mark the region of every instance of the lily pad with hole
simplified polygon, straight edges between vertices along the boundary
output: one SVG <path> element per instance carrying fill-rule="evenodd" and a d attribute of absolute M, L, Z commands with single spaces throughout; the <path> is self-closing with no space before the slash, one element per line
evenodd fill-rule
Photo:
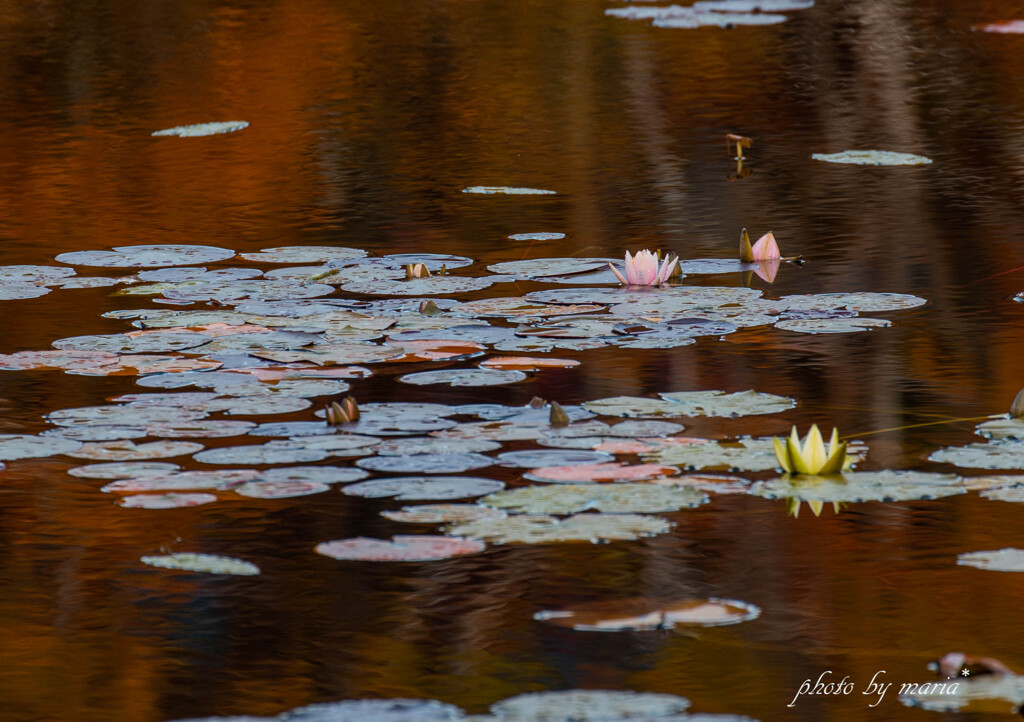
<path fill-rule="evenodd" d="M 188 508 L 216 502 L 218 498 L 214 495 L 206 493 L 170 493 L 166 494 L 141 494 L 123 497 L 116 502 L 119 506 L 127 508 L 154 509 Z"/>
<path fill-rule="evenodd" d="M 598 511 L 612 513 L 648 513 L 671 512 L 686 508 L 693 508 L 710 501 L 706 495 L 692 488 L 642 483 L 622 483 L 609 485 L 587 484 L 564 484 L 523 487 L 494 493 L 481 500 L 482 504 L 516 513 L 556 515 L 573 514 L 586 511 Z"/>
<path fill-rule="evenodd" d="M 154 267 L 189 265 L 208 263 L 229 259 L 236 254 L 233 250 L 211 246 L 172 244 L 165 245 L 141 245 L 114 247 L 112 251 L 84 251 L 64 253 L 57 256 L 56 261 L 73 265 L 104 267 Z"/>
<path fill-rule="evenodd" d="M 155 137 L 167 136 L 184 137 L 202 137 L 239 131 L 248 127 L 250 122 L 237 120 L 227 121 L 207 122 L 203 123 L 180 126 L 154 131 L 150 134 Z"/>
<path fill-rule="evenodd" d="M 929 500 L 965 493 L 960 478 L 956 475 L 914 471 L 883 470 L 879 471 L 848 471 L 841 475 L 825 476 L 786 475 L 780 478 L 756 483 L 750 489 L 750 494 L 771 499 L 796 499 L 802 501 L 843 502 Z"/>
<path fill-rule="evenodd" d="M 849 150 L 831 154 L 817 153 L 812 154 L 812 159 L 831 163 L 882 166 L 911 166 L 932 164 L 932 159 L 923 156 L 907 153 L 873 150 Z"/>
<path fill-rule="evenodd" d="M 467 476 L 412 476 L 368 480 L 344 487 L 343 492 L 348 495 L 370 498 L 394 497 L 399 500 L 450 500 L 477 497 L 496 492 L 504 488 L 504 483 L 493 479 Z"/>
<path fill-rule="evenodd" d="M 179 552 L 167 555 L 141 557 L 141 561 L 148 565 L 162 568 L 206 573 L 251 576 L 260 574 L 260 568 L 254 564 L 242 560 L 224 556 L 196 553 Z"/>
<path fill-rule="evenodd" d="M 384 561 L 436 561 L 469 554 L 479 553 L 486 548 L 485 544 L 476 540 L 460 539 L 443 536 L 403 536 L 399 535 L 389 541 L 362 537 L 321 543 L 316 546 L 317 553 L 339 560 Z"/>
<path fill-rule="evenodd" d="M 759 607 L 745 602 L 711 597 L 703 599 L 691 599 L 674 602 L 668 602 L 647 598 L 633 598 L 610 600 L 600 600 L 565 610 L 547 610 L 535 613 L 534 619 L 581 631 L 649 631 L 670 629 L 677 626 L 692 627 L 707 627 L 737 624 L 758 618 L 762 612 Z"/>
<path fill-rule="evenodd" d="M 428 504 L 430 505 L 407 506 L 398 511 L 386 510 L 381 512 L 381 516 L 390 520 L 405 523 L 434 524 L 454 522 L 463 522 L 505 518 L 508 515 L 504 511 L 480 504 Z"/>
<path fill-rule="evenodd" d="M 494 464 L 495 458 L 477 453 L 423 453 L 400 456 L 378 456 L 361 459 L 355 463 L 361 468 L 382 473 L 414 473 L 437 474 L 453 474 L 486 467 Z"/>
<path fill-rule="evenodd" d="M 445 533 L 453 536 L 474 538 L 497 544 L 520 543 L 549 543 L 578 541 L 595 543 L 617 540 L 630 540 L 665 533 L 672 527 L 671 523 L 661 517 L 630 514 L 584 513 L 562 519 L 546 515 L 513 515 L 504 519 L 479 521 L 456 524 L 445 529 Z"/>
<path fill-rule="evenodd" d="M 470 386 L 486 386 L 510 384 L 527 379 L 526 374 L 520 371 L 508 370 L 474 369 L 448 369 L 437 371 L 429 371 L 403 375 L 398 380 L 404 383 L 419 385 L 443 384 L 455 387 Z"/>

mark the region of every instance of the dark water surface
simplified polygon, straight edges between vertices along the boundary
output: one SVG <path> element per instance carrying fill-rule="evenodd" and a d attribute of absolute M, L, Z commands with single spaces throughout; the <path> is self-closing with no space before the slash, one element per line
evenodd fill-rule
<path fill-rule="evenodd" d="M 895 325 L 867 333 L 808 336 L 761 327 L 671 350 L 604 350 L 566 354 L 584 363 L 503 388 L 442 390 L 398 385 L 392 371 L 352 385 L 359 399 L 524 403 L 536 395 L 564 402 L 688 389 L 758 390 L 793 396 L 800 406 L 783 415 L 690 423 L 693 435 L 778 434 L 816 421 L 869 443 L 868 468 L 950 469 L 924 460 L 938 446 L 974 442 L 973 422 L 913 425 L 1004 412 L 1023 382 L 1024 308 L 1010 299 L 1024 288 L 1022 221 L 1024 182 L 1024 37 L 971 32 L 974 24 L 1013 19 L 1021 8 L 1009 0 L 823 0 L 780 26 L 674 31 L 604 16 L 600 0 L 329 2 L 9 0 L 0 3 L 0 264 L 49 264 L 57 253 L 132 244 L 199 243 L 245 250 L 305 244 L 354 246 L 378 254 L 421 251 L 466 254 L 486 263 L 558 255 L 611 256 L 646 247 L 672 249 L 685 258 L 729 257 L 741 227 L 775 231 L 784 252 L 805 255 L 805 267 L 786 266 L 766 295 L 844 291 L 911 292 L 930 301 L 917 310 L 885 314 Z M 376 514 L 402 504 L 328 494 L 276 501 L 233 500 L 190 510 L 122 510 L 90 480 L 66 476 L 67 460 L 24 460 L 0 472 L 0 718 L 20 721 L 147 722 L 214 714 L 270 715 L 310 702 L 369 697 L 433 697 L 479 713 L 499 699 L 527 691 L 584 688 L 669 692 L 691 698 L 694 711 L 742 714 L 763 720 L 928 720 L 942 716 L 900 706 L 893 691 L 873 710 L 860 692 L 877 670 L 896 682 L 929 680 L 926 662 L 952 650 L 995 657 L 1022 671 L 1024 577 L 956 566 L 957 553 L 1024 545 L 1019 506 L 965 495 L 937 502 L 869 503 L 792 519 L 781 502 L 725 495 L 697 510 L 665 515 L 678 524 L 671 533 L 632 543 L 493 547 L 467 559 L 417 564 L 339 562 L 311 553 L 320 540 L 431 531 L 398 525 Z M 758 621 L 692 632 L 603 634 L 571 631 L 533 621 L 535 611 L 597 600 L 633 596 L 738 598 L 765 610 Z M 62 336 L 127 330 L 103 311 L 152 305 L 97 289 L 57 291 L 37 300 L 5 301 L 0 353 L 43 348 Z M 0 432 L 38 433 L 45 413 L 139 390 L 130 379 L 0 371 Z M 264 574 L 250 578 L 163 572 L 137 561 L 180 538 L 184 547 L 257 561 Z M 931 167 L 870 168 L 818 163 L 810 153 L 875 148 L 927 155 Z M 857 682 L 857 694 L 787 705 L 802 681 L 828 670 Z M 153 129 L 230 118 L 252 123 L 242 133 L 198 139 L 152 138 Z M 735 182 L 722 137 L 730 131 L 753 137 L 749 177 Z M 471 185 L 527 186 L 557 190 L 554 196 L 477 196 L 459 192 Z M 512 242 L 507 234 L 564 231 L 562 242 Z M 692 283 L 738 286 L 737 275 L 688 277 Z"/>

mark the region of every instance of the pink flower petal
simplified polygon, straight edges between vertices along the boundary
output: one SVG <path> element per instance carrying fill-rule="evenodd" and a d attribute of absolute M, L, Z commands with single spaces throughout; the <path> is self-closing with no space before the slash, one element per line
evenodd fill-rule
<path fill-rule="evenodd" d="M 755 243 L 752 248 L 753 257 L 755 261 L 762 261 L 775 259 L 779 259 L 781 256 L 778 245 L 772 232 L 768 232 Z"/>

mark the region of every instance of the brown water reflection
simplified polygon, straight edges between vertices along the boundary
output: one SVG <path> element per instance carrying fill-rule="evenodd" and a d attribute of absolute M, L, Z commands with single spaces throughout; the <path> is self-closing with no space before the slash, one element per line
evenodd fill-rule
<path fill-rule="evenodd" d="M 672 31 L 603 16 L 601 2 L 359 3 L 315 0 L 135 3 L 3 0 L 0 14 L 0 263 L 48 263 L 59 252 L 146 243 L 203 243 L 245 250 L 292 244 L 339 244 L 377 252 L 448 251 L 491 262 L 552 255 L 602 256 L 645 247 L 672 248 L 687 259 L 731 256 L 740 227 L 775 231 L 785 253 L 803 253 L 806 267 L 784 266 L 768 294 L 871 290 L 924 295 L 929 306 L 895 315 L 893 329 L 817 338 L 758 328 L 672 351 L 596 351 L 574 354 L 584 365 L 500 389 L 398 390 L 388 372 L 354 386 L 359 398 L 524 403 L 534 394 L 567 402 L 664 390 L 753 388 L 795 396 L 801 405 L 783 417 L 691 423 L 693 434 L 778 433 L 814 420 L 853 434 L 1003 411 L 1021 385 L 1022 307 L 1009 301 L 1024 283 L 1024 261 L 1019 229 L 1024 189 L 1024 38 L 970 32 L 970 25 L 1017 17 L 1017 3 L 890 0 L 823 0 L 783 25 L 756 29 Z M 119 509 L 90 481 L 66 476 L 61 461 L 20 461 L 0 473 L 0 602 L 7 634 L 0 653 L 0 696 L 6 720 L 137 722 L 207 714 L 269 714 L 314 701 L 383 696 L 433 697 L 481 712 L 494 701 L 523 691 L 583 687 L 671 692 L 692 698 L 695 711 L 807 720 L 929 719 L 936 715 L 900 707 L 892 694 L 874 711 L 860 694 L 785 707 L 802 680 L 830 668 L 863 686 L 881 668 L 893 682 L 927 679 L 926 662 L 952 650 L 993 656 L 1022 671 L 1020 615 L 1024 586 L 1017 577 L 954 566 L 958 552 L 1024 545 L 1017 507 L 968 495 L 935 502 L 861 505 L 792 520 L 781 503 L 728 495 L 698 510 L 669 515 L 678 525 L 671 534 L 627 544 L 494 548 L 479 557 L 417 565 L 344 564 L 311 554 L 315 542 L 348 536 L 391 536 L 396 527 L 375 514 L 396 504 L 329 495 L 272 502 L 241 500 L 166 513 Z M 688 634 L 571 632 L 532 621 L 533 612 L 593 599 L 637 597 L 733 596 L 765 609 L 758 621 Z M 35 301 L 6 301 L 1 353 L 46 347 L 55 337 L 125 330 L 101 312 L 147 304 L 98 290 L 62 290 Z M 0 379 L 5 433 L 39 432 L 43 413 L 138 389 L 129 380 L 4 371 Z M 970 421 L 868 435 L 871 467 L 931 468 L 923 457 L 939 445 L 972 441 Z M 259 561 L 265 574 L 249 580 L 154 572 L 137 560 L 181 539 L 182 546 Z M 857 168 L 812 162 L 809 156 L 860 146 L 921 153 L 936 160 L 927 168 Z M 150 131 L 179 124 L 236 118 L 251 121 L 243 133 L 199 139 L 151 138 Z M 730 183 L 735 166 L 721 148 L 727 131 L 752 137 L 749 177 Z M 483 197 L 459 193 L 474 184 L 552 188 L 557 197 Z M 564 242 L 511 242 L 505 235 L 539 230 L 567 232 Z M 738 275 L 689 279 L 736 286 Z"/>

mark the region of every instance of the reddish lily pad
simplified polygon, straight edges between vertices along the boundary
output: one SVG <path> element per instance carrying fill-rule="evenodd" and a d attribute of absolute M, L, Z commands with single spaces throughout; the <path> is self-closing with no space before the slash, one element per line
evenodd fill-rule
<path fill-rule="evenodd" d="M 316 547 L 317 553 L 339 560 L 384 561 L 433 561 L 482 552 L 487 546 L 481 541 L 440 536 L 424 536 L 395 536 L 391 541 L 361 537 L 320 543 Z"/>

